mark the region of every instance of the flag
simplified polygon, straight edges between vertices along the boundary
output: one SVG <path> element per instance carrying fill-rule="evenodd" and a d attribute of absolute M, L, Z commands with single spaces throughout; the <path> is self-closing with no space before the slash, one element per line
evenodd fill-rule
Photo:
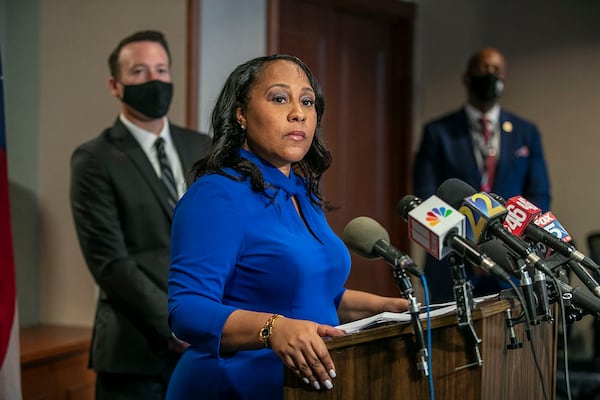
<path fill-rule="evenodd" d="M 20 376 L 20 361 L 19 338 L 14 258 L 10 218 L 9 195 L 9 185 L 7 163 L 4 105 L 3 92 L 3 77 L 1 59 L 0 60 L 0 399 L 13 400 L 18 400 L 22 399 Z"/>

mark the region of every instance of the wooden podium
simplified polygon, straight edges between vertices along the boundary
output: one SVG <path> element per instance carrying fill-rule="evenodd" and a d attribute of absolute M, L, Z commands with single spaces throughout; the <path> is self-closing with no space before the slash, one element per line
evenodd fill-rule
<path fill-rule="evenodd" d="M 475 330 L 482 342 L 480 346 L 483 366 L 473 365 L 476 360 L 474 351 L 457 325 L 457 318 L 454 313 L 431 319 L 431 336 L 432 346 L 431 363 L 435 398 L 443 400 L 457 399 L 462 400 L 480 399 L 491 400 L 543 399 L 542 381 L 536 369 L 530 343 L 525 336 L 523 322 L 515 327 L 516 336 L 524 346 L 516 349 L 505 349 L 510 337 L 505 322 L 505 312 L 509 307 L 508 301 L 491 300 L 477 305 L 472 314 Z M 422 376 L 417 370 L 413 331 L 411 323 L 395 323 L 328 340 L 328 347 L 335 363 L 337 376 L 333 381 L 334 389 L 317 391 L 305 384 L 286 368 L 284 379 L 284 399 L 289 400 L 333 399 L 355 400 L 426 399 L 430 398 L 428 377 Z M 543 322 L 530 328 L 543 377 L 543 383 L 549 399 L 555 399 L 557 323 Z M 426 324 L 423 320 L 423 327 L 426 336 Z"/>

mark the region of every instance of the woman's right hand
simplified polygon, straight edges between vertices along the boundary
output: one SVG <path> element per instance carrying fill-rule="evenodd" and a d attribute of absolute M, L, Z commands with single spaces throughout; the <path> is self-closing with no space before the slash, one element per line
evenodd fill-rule
<path fill-rule="evenodd" d="M 344 331 L 328 325 L 320 325 L 314 322 L 281 317 L 274 322 L 270 343 L 273 350 L 282 360 L 285 366 L 289 368 L 306 383 L 312 384 L 315 389 L 325 388 L 329 389 L 333 388 L 332 379 L 336 377 L 335 366 L 322 337 L 332 337 L 345 335 Z"/>

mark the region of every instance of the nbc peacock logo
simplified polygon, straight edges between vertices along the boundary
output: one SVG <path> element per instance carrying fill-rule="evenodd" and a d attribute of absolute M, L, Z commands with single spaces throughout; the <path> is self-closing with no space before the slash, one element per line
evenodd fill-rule
<path fill-rule="evenodd" d="M 452 214 L 452 210 L 448 209 L 444 207 L 436 207 L 426 213 L 426 220 L 430 224 L 428 225 L 432 227 L 436 225 L 440 222 L 441 218 L 445 218 Z"/>

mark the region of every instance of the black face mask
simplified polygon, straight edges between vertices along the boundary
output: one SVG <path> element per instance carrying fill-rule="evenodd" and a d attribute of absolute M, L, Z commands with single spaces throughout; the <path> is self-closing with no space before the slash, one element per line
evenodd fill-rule
<path fill-rule="evenodd" d="M 160 118 L 167 114 L 171 101 L 173 92 L 173 87 L 172 83 L 165 82 L 158 80 L 154 80 L 142 84 L 134 85 L 124 85 L 123 97 L 122 101 L 146 116 L 152 118 Z"/>
<path fill-rule="evenodd" d="M 486 102 L 496 100 L 501 95 L 503 88 L 503 83 L 495 74 L 488 74 L 484 75 L 469 75 L 469 90 L 478 100 Z"/>

